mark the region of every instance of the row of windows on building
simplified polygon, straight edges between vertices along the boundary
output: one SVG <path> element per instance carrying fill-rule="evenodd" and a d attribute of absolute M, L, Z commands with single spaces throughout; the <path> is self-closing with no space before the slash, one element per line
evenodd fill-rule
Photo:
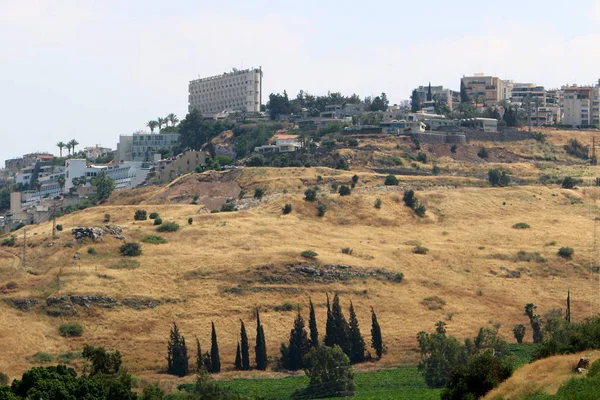
<path fill-rule="evenodd" d="M 190 88 L 190 92 L 195 94 L 206 93 L 232 92 L 253 91 L 253 86 L 251 83 L 246 85 L 228 85 L 220 86 L 212 88 L 207 88 L 203 86 L 191 85 Z M 258 90 L 258 82 L 256 82 L 254 86 L 254 90 Z"/>

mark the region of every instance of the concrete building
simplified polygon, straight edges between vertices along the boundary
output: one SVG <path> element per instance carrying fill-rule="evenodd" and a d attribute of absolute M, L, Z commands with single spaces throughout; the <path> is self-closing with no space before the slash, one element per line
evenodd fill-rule
<path fill-rule="evenodd" d="M 502 89 L 502 100 L 505 100 L 510 101 L 512 97 L 512 91 L 515 84 L 514 81 L 510 80 L 503 80 L 502 83 L 503 88 Z"/>
<path fill-rule="evenodd" d="M 417 120 L 408 121 L 405 120 L 384 122 L 380 124 L 383 133 L 398 135 L 406 134 L 421 133 L 425 132 L 426 125 L 422 122 Z"/>
<path fill-rule="evenodd" d="M 189 173 L 194 172 L 194 171 L 198 165 L 205 166 L 206 164 L 206 156 L 204 152 L 200 151 L 187 151 L 170 160 L 161 160 L 156 164 L 153 182 L 160 184 L 165 184 L 170 182 L 179 176 Z"/>
<path fill-rule="evenodd" d="M 290 152 L 295 152 L 303 146 L 299 140 L 299 135 L 279 134 L 275 136 L 275 144 L 269 144 L 257 147 L 254 148 L 254 151 L 264 155 L 272 154 Z"/>
<path fill-rule="evenodd" d="M 503 81 L 497 77 L 486 76 L 482 73 L 477 73 L 472 76 L 464 76 L 461 79 L 462 84 L 464 84 L 467 93 L 473 102 L 477 102 L 477 105 L 483 105 L 491 107 L 496 106 L 503 98 Z"/>
<path fill-rule="evenodd" d="M 97 145 L 91 147 L 87 147 L 83 150 L 86 154 L 86 158 L 90 159 L 94 159 L 112 152 L 113 150 L 109 148 L 105 147 L 103 147 L 97 144 Z"/>
<path fill-rule="evenodd" d="M 120 162 L 135 161 L 152 161 L 155 154 L 164 149 L 171 151 L 179 144 L 179 138 L 180 134 L 172 132 L 164 133 L 159 132 L 154 134 L 140 131 L 131 135 L 120 135 L 117 150 L 116 160 Z"/>
<path fill-rule="evenodd" d="M 464 119 L 460 120 L 460 126 L 481 130 L 485 132 L 497 132 L 497 128 L 498 120 L 491 118 L 472 118 L 468 119 Z"/>
<path fill-rule="evenodd" d="M 216 76 L 198 79 L 190 81 L 189 86 L 189 111 L 196 109 L 202 114 L 206 116 L 212 116 L 227 111 L 235 111 L 260 112 L 260 108 L 262 101 L 262 81 L 263 73 L 261 68 L 255 69 L 238 70 L 234 68 L 231 72 Z"/>
<path fill-rule="evenodd" d="M 432 101 L 436 94 L 441 103 L 448 105 L 446 106 L 451 110 L 457 107 L 460 102 L 460 93 L 447 89 L 442 86 L 431 86 L 432 97 Z M 423 102 L 427 102 L 427 96 L 429 89 L 429 85 L 425 86 L 420 86 L 415 89 L 419 95 L 419 99 Z M 431 107 L 429 105 L 429 110 Z M 423 107 L 425 108 L 425 104 Z"/>
<path fill-rule="evenodd" d="M 532 83 L 515 83 L 512 89 L 511 102 L 519 103 L 523 103 L 523 100 L 528 97 L 531 101 L 536 102 L 540 106 L 546 106 L 546 92 L 544 86 L 538 86 Z"/>
<path fill-rule="evenodd" d="M 599 86 L 580 86 L 574 85 L 572 86 L 562 86 L 560 96 L 560 106 L 563 115 L 561 124 L 576 127 L 586 127 L 599 124 L 600 114 L 599 110 L 600 99 Z"/>
<path fill-rule="evenodd" d="M 128 162 L 112 165 L 89 165 L 85 159 L 68 159 L 65 165 L 66 169 L 65 174 L 66 182 L 65 187 L 65 191 L 69 191 L 73 186 L 73 178 L 85 177 L 88 182 L 99 175 L 103 170 L 109 176 L 115 180 L 115 189 L 127 189 L 136 187 L 144 182 L 153 164 L 142 162 Z"/>

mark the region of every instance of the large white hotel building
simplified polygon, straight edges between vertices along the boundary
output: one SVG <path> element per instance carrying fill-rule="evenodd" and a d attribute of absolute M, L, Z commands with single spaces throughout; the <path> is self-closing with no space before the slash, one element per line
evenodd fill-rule
<path fill-rule="evenodd" d="M 189 112 L 195 109 L 199 110 L 202 114 L 207 116 L 229 111 L 259 112 L 262 100 L 261 96 L 262 88 L 262 72 L 261 68 L 255 69 L 238 70 L 234 68 L 231 72 L 216 76 L 198 79 L 190 81 L 189 86 Z"/>

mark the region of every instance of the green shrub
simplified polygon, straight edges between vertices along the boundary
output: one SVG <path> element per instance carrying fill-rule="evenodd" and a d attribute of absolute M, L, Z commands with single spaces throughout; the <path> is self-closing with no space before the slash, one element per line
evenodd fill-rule
<path fill-rule="evenodd" d="M 88 254 L 92 255 L 96 255 L 97 253 L 96 249 L 93 247 L 88 247 L 87 252 Z"/>
<path fill-rule="evenodd" d="M 400 157 L 394 156 L 395 157 L 391 157 L 390 159 L 395 165 L 399 166 L 403 165 L 402 159 Z"/>
<path fill-rule="evenodd" d="M 287 203 L 283 206 L 282 211 L 284 215 L 286 215 L 292 212 L 292 204 L 288 203 Z"/>
<path fill-rule="evenodd" d="M 353 251 L 352 248 L 348 247 L 344 247 L 346 248 L 342 248 L 341 251 L 344 255 L 345 254 L 351 255 Z"/>
<path fill-rule="evenodd" d="M 559 256 L 568 259 L 570 259 L 574 253 L 574 249 L 570 247 L 561 247 L 560 249 L 559 247 L 558 254 Z"/>
<path fill-rule="evenodd" d="M 398 179 L 395 175 L 391 174 L 390 174 L 386 176 L 384 183 L 384 185 L 391 186 L 400 184 Z"/>
<path fill-rule="evenodd" d="M 414 210 L 417 215 L 418 216 L 422 218 L 425 216 L 426 211 L 426 207 L 424 204 L 420 203 L 418 203 Z"/>
<path fill-rule="evenodd" d="M 152 244 L 162 244 L 167 243 L 167 240 L 164 238 L 160 236 L 156 235 L 147 235 L 141 239 L 141 242 Z"/>
<path fill-rule="evenodd" d="M 312 188 L 310 188 L 305 190 L 304 194 L 305 198 L 305 201 L 312 201 L 316 200 L 317 193 L 318 187 L 316 186 Z"/>
<path fill-rule="evenodd" d="M 477 154 L 480 158 L 485 159 L 487 159 L 489 156 L 488 150 L 484 147 L 482 147 L 478 152 Z"/>
<path fill-rule="evenodd" d="M 424 163 L 428 163 L 426 162 L 428 161 L 427 154 L 423 152 L 419 152 L 417 155 L 417 161 Z"/>
<path fill-rule="evenodd" d="M 341 185 L 339 189 L 339 195 L 342 196 L 346 196 L 351 194 L 351 188 L 345 185 Z"/>
<path fill-rule="evenodd" d="M 192 225 L 193 223 L 193 218 L 191 217 L 189 217 L 188 220 L 187 219 L 189 225 Z"/>
<path fill-rule="evenodd" d="M 44 352 L 36 352 L 36 353 L 29 357 L 28 358 L 29 361 L 33 363 L 48 363 L 53 362 L 54 358 L 51 354 Z"/>
<path fill-rule="evenodd" d="M 81 324 L 77 323 L 64 323 L 66 324 L 61 324 L 59 327 L 59 333 L 64 337 L 78 337 L 82 335 L 83 333 L 83 328 Z"/>
<path fill-rule="evenodd" d="M 579 182 L 578 180 L 570 176 L 566 176 L 563 180 L 561 184 L 561 187 L 567 189 L 573 189 Z"/>
<path fill-rule="evenodd" d="M 239 194 L 238 195 L 238 199 L 240 199 L 240 200 L 245 196 L 246 192 L 245 190 L 241 190 Z"/>
<path fill-rule="evenodd" d="M 517 341 L 517 343 L 521 344 L 525 335 L 526 330 L 525 326 L 521 324 L 517 324 L 513 329 L 513 333 L 515 338 Z"/>
<path fill-rule="evenodd" d="M 493 186 L 501 186 L 499 187 L 507 186 L 510 182 L 510 177 L 505 171 L 501 171 L 498 169 L 490 169 L 488 172 L 488 179 L 490 183 Z"/>
<path fill-rule="evenodd" d="M 155 219 L 159 217 L 159 214 L 157 212 L 153 212 L 149 214 L 149 219 Z"/>
<path fill-rule="evenodd" d="M 406 206 L 412 209 L 413 209 L 417 206 L 417 202 L 418 203 L 413 190 L 406 190 L 403 196 L 403 200 Z"/>
<path fill-rule="evenodd" d="M 141 209 L 137 209 L 134 215 L 134 220 L 138 221 L 147 219 L 147 215 L 146 210 Z"/>
<path fill-rule="evenodd" d="M 434 165 L 432 169 L 432 174 L 435 175 L 439 175 L 440 171 L 440 169 L 438 165 Z"/>
<path fill-rule="evenodd" d="M 352 182 L 356 184 L 359 180 L 359 176 L 355 174 L 354 176 L 353 174 L 352 181 Z"/>
<path fill-rule="evenodd" d="M 329 347 L 322 345 L 312 349 L 306 357 L 306 365 L 305 372 L 309 379 L 309 383 L 308 387 L 298 393 L 298 398 L 325 398 L 342 397 L 347 398 L 353 396 L 355 388 L 353 371 L 348 357 L 339 346 Z"/>
<path fill-rule="evenodd" d="M 424 306 L 429 310 L 438 310 L 443 309 L 444 305 L 445 307 L 446 301 L 442 298 L 437 296 L 433 296 L 424 298 L 421 304 Z"/>
<path fill-rule="evenodd" d="M 104 216 L 104 223 L 109 223 L 111 218 L 111 215 L 108 213 L 107 212 Z"/>
<path fill-rule="evenodd" d="M 132 257 L 141 255 L 142 253 L 141 245 L 139 243 L 133 242 L 129 242 L 124 244 L 119 248 L 121 254 L 124 256 Z"/>
<path fill-rule="evenodd" d="M 276 306 L 272 309 L 275 311 L 280 312 L 287 312 L 296 310 L 298 306 L 288 301 L 286 301 L 281 305 Z"/>
<path fill-rule="evenodd" d="M 223 212 L 231 212 L 236 211 L 238 210 L 234 203 L 228 202 L 230 203 L 224 203 L 221 207 L 220 211 Z"/>
<path fill-rule="evenodd" d="M 180 227 L 177 223 L 173 222 L 167 222 L 163 224 L 162 224 L 155 229 L 159 232 L 173 232 L 177 231 Z"/>
<path fill-rule="evenodd" d="M 109 269 L 117 269 L 132 270 L 137 269 L 140 265 L 139 261 L 132 259 L 125 259 L 109 265 L 106 267 Z"/>
<path fill-rule="evenodd" d="M 526 223 L 522 222 L 517 222 L 519 223 L 515 223 L 512 227 L 516 229 L 526 229 L 530 228 L 530 225 Z"/>
<path fill-rule="evenodd" d="M 334 191 L 337 191 L 338 187 L 338 186 L 337 182 L 333 182 L 330 187 L 332 187 L 330 188 Z"/>
<path fill-rule="evenodd" d="M 11 237 L 5 238 L 3 239 L 1 245 L 4 246 L 14 246 L 16 242 L 16 237 L 13 235 L 9 236 Z"/>
<path fill-rule="evenodd" d="M 382 204 L 382 202 L 380 198 L 378 198 L 376 199 L 374 204 L 375 208 L 380 209 Z"/>
<path fill-rule="evenodd" d="M 588 146 L 584 146 L 576 139 L 569 139 L 567 145 L 564 146 L 565 151 L 569 154 L 575 157 L 583 159 L 588 159 L 589 150 Z"/>
<path fill-rule="evenodd" d="M 153 225 L 157 226 L 162 224 L 163 221 L 162 220 L 159 216 L 158 218 L 154 219 Z"/>
<path fill-rule="evenodd" d="M 59 355 L 57 358 L 58 361 L 63 364 L 71 364 L 74 360 L 81 359 L 82 357 L 82 353 L 78 352 L 67 352 Z"/>
<path fill-rule="evenodd" d="M 9 376 L 4 373 L 0 372 L 0 386 L 7 386 L 9 383 Z"/>
<path fill-rule="evenodd" d="M 320 203 L 316 206 L 317 212 L 317 216 L 322 217 L 324 216 L 327 210 L 327 205 L 324 203 Z"/>
<path fill-rule="evenodd" d="M 63 225 L 61 224 L 57 224 L 56 226 L 56 230 L 58 231 L 62 231 L 63 229 Z"/>
<path fill-rule="evenodd" d="M 456 153 L 457 149 L 457 145 L 455 144 L 453 144 L 450 148 L 451 153 Z"/>
<path fill-rule="evenodd" d="M 337 162 L 336 167 L 336 169 L 349 170 L 349 166 L 347 162 L 344 158 L 340 158 Z"/>
<path fill-rule="evenodd" d="M 351 138 L 348 141 L 348 146 L 353 147 L 357 147 L 359 144 L 357 139 Z"/>
<path fill-rule="evenodd" d="M 260 200 L 261 200 L 264 195 L 265 191 L 265 189 L 261 188 L 255 188 L 254 194 L 254 198 Z"/>
<path fill-rule="evenodd" d="M 319 254 L 312 250 L 306 250 L 301 253 L 301 256 L 305 258 L 312 259 L 316 258 L 318 255 Z"/>
<path fill-rule="evenodd" d="M 428 248 L 418 245 L 413 248 L 412 252 L 416 254 L 427 254 L 429 250 Z"/>

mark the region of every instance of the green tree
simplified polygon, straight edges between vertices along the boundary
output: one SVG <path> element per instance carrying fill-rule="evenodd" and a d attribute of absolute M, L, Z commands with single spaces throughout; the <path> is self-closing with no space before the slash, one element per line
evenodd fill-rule
<path fill-rule="evenodd" d="M 242 366 L 242 370 L 250 370 L 250 365 L 249 348 L 248 339 L 245 327 L 244 322 L 240 320 L 241 324 L 240 332 L 241 338 L 241 352 Z"/>
<path fill-rule="evenodd" d="M 359 324 L 352 302 L 350 302 L 349 315 L 349 339 L 351 343 L 350 360 L 353 363 L 359 363 L 365 361 L 365 343 L 360 331 Z"/>
<path fill-rule="evenodd" d="M 309 299 L 309 319 L 310 341 L 310 347 L 317 348 L 319 344 L 318 331 L 314 306 L 311 299 Z"/>
<path fill-rule="evenodd" d="M 187 349 L 184 336 L 180 334 L 179 328 L 174 321 L 171 329 L 169 341 L 167 347 L 167 373 L 181 377 L 188 375 L 189 367 L 188 363 L 189 359 L 187 353 Z"/>
<path fill-rule="evenodd" d="M 415 194 L 413 190 L 406 190 L 403 196 L 403 200 L 406 206 L 412 209 L 414 209 L 416 206 L 418 202 L 415 196 Z"/>
<path fill-rule="evenodd" d="M 341 347 L 345 354 L 349 356 L 351 355 L 352 343 L 349 336 L 349 326 L 344 316 L 339 300 L 339 294 L 335 293 L 331 309 L 331 317 L 332 323 L 331 334 L 332 338 L 325 338 L 325 343 L 331 343 L 331 345 L 337 345 Z"/>
<path fill-rule="evenodd" d="M 158 122 L 154 120 L 149 120 L 151 121 L 148 121 L 146 126 L 151 129 L 151 133 L 154 133 L 154 129 L 158 126 Z"/>
<path fill-rule="evenodd" d="M 427 101 L 432 101 L 433 97 L 432 94 L 431 83 L 429 82 L 428 86 L 427 97 Z"/>
<path fill-rule="evenodd" d="M 0 189 L 0 210 L 5 210 L 10 209 L 10 196 L 11 190 L 7 187 L 3 187 L 5 188 Z"/>
<path fill-rule="evenodd" d="M 177 117 L 174 113 L 171 113 L 167 115 L 166 119 L 170 122 L 172 127 L 174 127 L 179 121 Z"/>
<path fill-rule="evenodd" d="M 236 356 L 234 364 L 236 370 L 242 370 L 242 366 L 241 353 L 240 344 L 238 341 L 237 345 Z"/>
<path fill-rule="evenodd" d="M 97 177 L 93 178 L 91 182 L 92 186 L 96 187 L 97 191 L 97 195 L 100 200 L 108 199 L 115 188 L 115 180 L 111 177 L 103 170 L 99 173 Z"/>
<path fill-rule="evenodd" d="M 307 333 L 305 329 L 305 324 L 300 312 L 300 308 L 298 307 L 297 315 L 294 321 L 294 326 L 290 333 L 289 341 L 287 366 L 289 370 L 295 370 L 302 369 L 304 366 L 303 361 L 310 348 Z"/>
<path fill-rule="evenodd" d="M 510 178 L 508 174 L 504 171 L 500 171 L 499 169 L 490 169 L 488 172 L 488 180 L 492 186 L 501 186 L 499 187 L 507 186 L 510 182 Z"/>
<path fill-rule="evenodd" d="M 99 374 L 117 374 L 120 370 L 122 363 L 122 358 L 120 352 L 117 350 L 113 352 L 108 352 L 102 347 L 95 347 L 85 344 L 82 354 L 83 358 L 91 362 L 92 363 L 89 375 L 92 376 Z"/>
<path fill-rule="evenodd" d="M 371 307 L 372 324 L 371 325 L 371 346 L 375 351 L 377 359 L 381 359 L 383 352 L 383 343 L 381 331 L 377 318 L 373 308 Z"/>
<path fill-rule="evenodd" d="M 347 162 L 344 158 L 339 158 L 336 165 L 336 169 L 347 170 L 349 170 L 349 166 Z"/>
<path fill-rule="evenodd" d="M 324 339 L 324 344 L 329 347 L 333 347 L 334 343 L 334 326 L 331 308 L 330 301 L 328 294 L 326 294 L 326 306 L 327 312 L 326 317 L 326 331 Z"/>
<path fill-rule="evenodd" d="M 426 383 L 432 387 L 443 387 L 450 377 L 453 369 L 466 361 L 468 357 L 465 350 L 458 340 L 452 336 L 448 337 L 442 333 L 432 333 L 420 332 L 417 336 L 421 356 L 421 360 L 418 367 L 422 372 Z"/>
<path fill-rule="evenodd" d="M 256 309 L 257 327 L 256 340 L 255 351 L 256 363 L 257 369 L 262 370 L 266 370 L 268 361 L 264 329 L 260 321 L 259 309 Z"/>
<path fill-rule="evenodd" d="M 513 333 L 515 338 L 517 341 L 517 343 L 521 344 L 525 335 L 526 331 L 526 327 L 525 326 L 521 324 L 517 324 L 513 329 Z"/>
<path fill-rule="evenodd" d="M 220 357 L 219 352 L 217 337 L 216 328 L 215 330 L 214 322 L 211 322 L 212 327 L 211 336 L 211 350 L 210 352 L 211 368 L 210 372 L 215 373 L 219 373 L 221 369 Z"/>
<path fill-rule="evenodd" d="M 420 110 L 421 110 L 421 101 L 420 96 L 417 90 L 415 88 L 412 93 L 411 100 L 411 112 L 415 113 L 416 112 Z"/>
<path fill-rule="evenodd" d="M 68 143 L 73 152 L 74 155 L 75 153 L 75 147 L 80 144 L 79 143 L 77 140 L 73 139 L 71 139 Z"/>
<path fill-rule="evenodd" d="M 270 119 L 274 120 L 278 119 L 280 115 L 291 114 L 291 109 L 290 102 L 286 91 L 284 89 L 283 95 L 271 93 L 269 96 L 269 100 L 267 104 L 267 108 L 269 111 Z"/>
<path fill-rule="evenodd" d="M 62 157 L 62 152 L 63 148 L 66 148 L 66 144 L 64 142 L 60 141 L 55 145 L 59 148 L 60 154 L 61 159 Z"/>
<path fill-rule="evenodd" d="M 158 117 L 157 120 L 156 120 L 159 131 L 159 133 L 162 128 L 162 126 L 166 124 L 166 122 L 164 118 L 160 117 Z"/>
<path fill-rule="evenodd" d="M 202 354 L 200 342 L 198 338 L 196 338 L 197 351 L 196 354 L 196 364 L 197 366 L 196 371 L 199 371 L 201 368 L 202 370 L 203 362 L 203 356 Z"/>
<path fill-rule="evenodd" d="M 471 100 L 467 92 L 467 90 L 463 80 L 461 78 L 460 91 L 460 99 L 461 103 L 469 103 L 472 101 Z"/>
<path fill-rule="evenodd" d="M 305 368 L 305 372 L 309 379 L 309 385 L 306 390 L 307 398 L 312 397 L 311 394 L 320 397 L 336 397 L 353 396 L 355 388 L 354 381 L 354 376 L 350 362 L 347 356 L 339 346 L 330 347 L 324 346 L 320 346 L 311 350 L 307 357 L 308 364 Z"/>

